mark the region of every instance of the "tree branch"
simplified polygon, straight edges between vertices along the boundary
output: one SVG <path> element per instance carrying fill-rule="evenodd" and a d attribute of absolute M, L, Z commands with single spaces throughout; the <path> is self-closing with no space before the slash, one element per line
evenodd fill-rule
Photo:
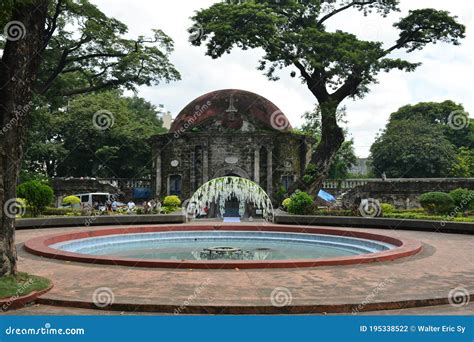
<path fill-rule="evenodd" d="M 45 33 L 46 33 L 44 38 L 42 51 L 44 51 L 49 43 L 57 27 L 57 22 L 58 18 L 62 11 L 62 8 L 63 0 L 56 0 L 58 1 L 56 5 L 54 14 L 49 25 L 48 24 L 48 28 Z"/>
<path fill-rule="evenodd" d="M 88 87 L 70 90 L 61 92 L 59 95 L 62 96 L 70 96 L 88 93 L 91 92 L 109 88 L 113 88 L 121 85 L 130 80 L 128 79 L 117 79 L 115 80 L 111 80 L 104 83 L 99 84 Z"/>
<path fill-rule="evenodd" d="M 352 7 L 356 5 L 360 5 L 362 6 L 371 4 L 377 2 L 377 0 L 370 0 L 366 1 L 351 1 L 350 3 L 335 10 L 322 17 L 317 23 L 317 26 L 321 26 L 324 22 L 332 17 L 337 14 Z"/>

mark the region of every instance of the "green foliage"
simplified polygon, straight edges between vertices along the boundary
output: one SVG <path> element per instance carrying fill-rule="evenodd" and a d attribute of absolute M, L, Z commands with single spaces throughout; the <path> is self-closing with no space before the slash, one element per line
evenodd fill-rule
<path fill-rule="evenodd" d="M 292 214 L 301 215 L 306 215 L 311 213 L 312 207 L 314 201 L 313 197 L 305 192 L 297 191 L 290 197 L 290 201 L 287 208 L 288 212 Z"/>
<path fill-rule="evenodd" d="M 283 200 L 282 203 L 283 208 L 288 209 L 289 206 L 291 201 L 291 198 L 287 198 Z"/>
<path fill-rule="evenodd" d="M 47 216 L 80 216 L 81 214 L 81 210 L 69 208 L 61 208 L 47 207 L 42 211 L 42 215 Z"/>
<path fill-rule="evenodd" d="M 382 135 L 378 136 L 371 148 L 371 155 L 370 157 L 373 170 L 379 178 L 384 171 L 388 177 L 393 178 L 405 177 L 409 178 L 438 177 L 444 177 L 448 175 L 453 161 L 452 155 L 455 155 L 455 148 L 443 135 L 441 128 L 434 125 L 413 120 L 404 120 L 400 121 L 391 121 Z"/>
<path fill-rule="evenodd" d="M 174 212 L 180 209 L 178 206 L 170 205 L 165 205 L 161 207 L 161 213 L 164 214 L 169 214 Z"/>
<path fill-rule="evenodd" d="M 166 196 L 163 201 L 163 204 L 164 206 L 173 207 L 175 208 L 180 206 L 181 205 L 181 201 L 178 196 L 174 195 L 170 195 L 172 196 Z"/>
<path fill-rule="evenodd" d="M 32 122 L 27 141 L 24 165 L 24 170 L 31 172 L 45 170 L 50 176 L 75 176 L 137 178 L 148 176 L 151 168 L 151 148 L 148 139 L 152 136 L 166 131 L 162 126 L 162 122 L 157 117 L 157 110 L 152 104 L 138 97 L 125 97 L 118 91 L 110 91 L 93 94 L 77 96 L 69 102 L 68 111 L 54 111 L 39 109 L 33 112 Z M 96 113 L 104 110 L 111 114 L 104 114 L 105 121 L 110 127 L 103 129 L 98 128 Z"/>
<path fill-rule="evenodd" d="M 380 176 L 382 172 L 386 172 L 387 176 L 392 178 L 399 177 L 469 177 L 474 175 L 474 156 L 472 148 L 474 144 L 474 126 L 468 125 L 469 117 L 462 106 L 451 101 L 446 101 L 439 103 L 429 102 L 401 107 L 397 112 L 391 114 L 389 122 L 385 129 L 372 146 L 370 159 L 376 176 Z M 462 126 L 455 126 L 460 122 Z"/>
<path fill-rule="evenodd" d="M 465 146 L 472 146 L 474 143 L 474 127 L 467 124 L 469 121 L 469 115 L 461 104 L 457 104 L 451 100 L 447 100 L 442 102 L 423 102 L 413 105 L 407 105 L 400 108 L 395 112 L 391 114 L 389 123 L 399 121 L 412 120 L 420 123 L 434 125 L 440 128 L 443 136 L 458 148 Z"/>
<path fill-rule="evenodd" d="M 449 214 L 453 210 L 455 206 L 453 198 L 446 193 L 440 192 L 431 192 L 423 194 L 419 197 L 420 203 L 427 212 L 431 214 Z"/>
<path fill-rule="evenodd" d="M 451 168 L 450 173 L 451 177 L 474 177 L 474 148 L 468 146 L 459 148 L 456 154 L 455 159 Z M 474 129 L 474 121 L 473 119 L 471 124 Z M 474 142 L 474 136 L 471 141 Z M 471 143 L 472 146 L 474 143 Z"/>
<path fill-rule="evenodd" d="M 389 214 L 389 213 L 393 213 L 395 211 L 395 207 L 393 205 L 386 203 L 382 203 L 381 205 L 382 215 Z"/>
<path fill-rule="evenodd" d="M 453 200 L 456 207 L 459 211 L 461 211 L 474 210 L 474 190 L 465 189 L 461 188 L 457 188 L 459 189 L 452 190 L 449 194 Z"/>
<path fill-rule="evenodd" d="M 344 94 L 351 97 L 362 96 L 368 91 L 367 86 L 376 82 L 376 76 L 379 72 L 394 69 L 413 71 L 419 65 L 397 58 L 393 59 L 386 57 L 395 49 L 405 49 L 409 52 L 440 41 L 456 44 L 464 37 L 465 28 L 446 12 L 431 9 L 411 11 L 407 16 L 394 25 L 400 30 L 400 37 L 391 49 L 385 50 L 380 42 L 372 42 L 360 40 L 355 35 L 339 30 L 332 32 L 327 31 L 326 22 L 339 13 L 353 8 L 365 13 L 374 10 L 385 16 L 389 13 L 398 10 L 398 0 L 353 2 L 337 1 L 331 2 L 329 13 L 324 11 L 320 1 L 292 1 L 257 0 L 253 1 L 227 1 L 214 4 L 208 8 L 201 10 L 192 18 L 196 25 L 188 31 L 192 34 L 197 26 L 202 28 L 202 34 L 192 41 L 195 46 L 207 41 L 207 54 L 216 59 L 236 47 L 244 49 L 261 48 L 265 53 L 259 67 L 271 79 L 276 79 L 275 70 L 292 65 L 299 69 L 302 78 L 309 83 L 314 78 L 320 87 L 328 86 L 333 89 L 342 89 L 340 93 L 348 88 L 355 91 Z"/>
<path fill-rule="evenodd" d="M 79 197 L 75 196 L 68 196 L 64 198 L 62 202 L 66 205 L 72 205 L 81 203 L 81 201 Z"/>
<path fill-rule="evenodd" d="M 33 217 L 42 213 L 45 208 L 53 202 L 54 196 L 53 189 L 49 186 L 39 181 L 31 181 L 20 184 L 17 191 L 18 196 L 25 199 L 29 208 L 31 209 Z"/>
<path fill-rule="evenodd" d="M 283 186 L 280 186 L 278 190 L 278 191 L 275 192 L 274 198 L 277 203 L 279 203 L 285 199 L 286 195 L 287 192 Z"/>
<path fill-rule="evenodd" d="M 114 18 L 106 16 L 99 8 L 87 0 L 75 1 L 62 1 L 62 6 L 54 6 L 57 0 L 51 2 L 49 17 L 58 19 L 53 22 L 50 18 L 50 25 L 55 24 L 54 31 L 50 32 L 51 38 L 47 49 L 43 52 L 41 70 L 38 76 L 36 93 L 45 95 L 57 101 L 59 96 L 81 94 L 104 89 L 115 89 L 120 87 L 135 91 L 137 86 L 157 84 L 161 81 L 177 80 L 180 76 L 168 59 L 173 49 L 173 40 L 160 30 L 154 28 L 150 35 L 131 38 L 126 25 Z"/>

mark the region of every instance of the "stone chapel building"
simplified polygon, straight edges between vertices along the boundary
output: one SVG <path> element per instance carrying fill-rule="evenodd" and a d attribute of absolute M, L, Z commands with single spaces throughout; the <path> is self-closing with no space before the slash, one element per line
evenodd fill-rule
<path fill-rule="evenodd" d="M 258 183 L 272 198 L 281 187 L 287 189 L 294 180 L 302 175 L 310 158 L 312 139 L 306 136 L 292 132 L 292 128 L 287 118 L 276 105 L 259 95 L 243 90 L 228 89 L 215 91 L 201 96 L 187 105 L 174 120 L 168 133 L 152 137 L 153 165 L 153 193 L 158 199 L 168 195 L 178 195 L 183 201 L 189 198 L 202 184 L 214 178 L 225 176 L 236 176 L 246 178 Z"/>

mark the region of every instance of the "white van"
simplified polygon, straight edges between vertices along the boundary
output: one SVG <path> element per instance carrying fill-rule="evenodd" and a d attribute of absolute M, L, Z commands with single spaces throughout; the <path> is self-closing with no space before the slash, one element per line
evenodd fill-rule
<path fill-rule="evenodd" d="M 77 205 L 78 207 L 83 208 L 94 208 L 98 209 L 102 211 L 106 209 L 106 203 L 108 200 L 112 200 L 111 197 L 110 193 L 86 193 L 82 194 L 75 194 L 74 196 L 78 197 L 81 201 L 79 205 Z"/>

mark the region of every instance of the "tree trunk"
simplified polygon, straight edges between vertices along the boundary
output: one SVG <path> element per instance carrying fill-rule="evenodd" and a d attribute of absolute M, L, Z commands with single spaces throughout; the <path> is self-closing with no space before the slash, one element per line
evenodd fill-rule
<path fill-rule="evenodd" d="M 307 192 L 316 198 L 317 195 L 322 187 L 324 181 L 327 177 L 330 169 L 331 164 L 337 152 L 344 141 L 344 133 L 341 127 L 338 126 L 336 113 L 337 113 L 338 102 L 328 101 L 320 103 L 321 113 L 321 139 L 315 151 L 312 155 L 310 163 L 315 167 L 316 172 L 311 174 L 311 181 L 308 182 L 303 179 L 299 179 L 288 191 L 290 195 L 298 189 Z"/>
<path fill-rule="evenodd" d="M 15 214 L 18 209 L 15 202 L 17 182 L 22 158 L 28 114 L 32 106 L 32 91 L 41 59 L 40 53 L 43 43 L 48 0 L 36 0 L 32 1 L 15 1 L 13 6 L 11 20 L 8 24 L 11 30 L 11 36 L 7 38 L 0 65 L 0 210 L 0 276 L 14 274 L 16 270 L 15 227 Z M 11 25 L 17 25 L 15 31 Z"/>

